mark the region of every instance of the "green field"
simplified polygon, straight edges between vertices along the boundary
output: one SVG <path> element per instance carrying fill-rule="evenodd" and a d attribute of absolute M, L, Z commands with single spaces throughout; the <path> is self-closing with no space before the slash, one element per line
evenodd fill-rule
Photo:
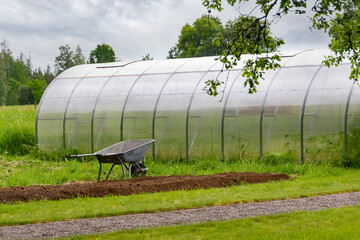
<path fill-rule="evenodd" d="M 57 201 L 46 201 L 22 203 L 2 203 L 0 209 L 0 226 L 20 224 L 117 215 L 134 213 L 163 211 L 246 202 L 293 198 L 360 190 L 360 170 L 339 165 L 338 162 L 328 157 L 319 161 L 313 160 L 301 165 L 291 152 L 287 151 L 283 153 L 270 153 L 261 158 L 238 158 L 222 160 L 212 157 L 192 158 L 188 160 L 175 157 L 154 159 L 147 157 L 146 165 L 150 170 L 148 174 L 154 176 L 198 174 L 210 174 L 224 172 L 239 172 L 243 171 L 285 173 L 292 176 L 290 181 L 272 182 L 261 184 L 247 184 L 217 189 L 204 189 L 124 196 L 109 196 L 102 198 L 79 198 Z M 98 164 L 95 159 L 86 159 L 66 160 L 62 154 L 41 152 L 35 145 L 35 126 L 36 109 L 32 106 L 0 107 L 0 187 L 19 186 L 25 186 L 37 184 L 60 184 L 72 181 L 93 181 L 97 178 Z M 245 232 L 237 233 L 237 228 L 243 224 L 252 224 L 263 222 L 256 236 L 261 236 L 261 229 L 267 229 L 272 225 L 267 219 L 280 219 L 277 223 L 280 229 L 287 228 L 284 224 L 290 219 L 296 218 L 298 222 L 292 224 L 306 224 L 313 215 L 309 213 L 295 213 L 286 215 L 285 221 L 283 216 L 258 218 L 221 223 L 202 224 L 203 228 L 225 228 L 229 232 L 234 231 L 238 234 L 250 234 Z M 108 236 L 114 238 L 121 236 L 130 236 L 135 237 L 141 233 L 152 238 L 159 239 L 174 238 L 170 233 L 161 234 L 158 229 L 116 233 Z M 174 228 L 165 228 L 172 232 L 187 231 L 184 240 L 200 235 L 199 239 L 208 239 L 208 235 L 193 230 L 196 226 Z M 339 236 L 345 237 L 347 233 L 347 227 L 345 223 L 339 225 Z M 111 179 L 121 179 L 122 175 L 119 167 L 112 172 Z M 281 232 L 274 230 L 274 238 L 287 238 Z M 350 210 L 341 212 L 346 220 L 351 218 Z M 109 235 L 101 235 L 94 238 L 105 238 Z M 295 233 L 294 238 L 304 238 Z M 318 226 L 326 228 L 319 221 Z M 257 232 L 255 228 L 249 232 Z M 318 234 L 310 231 L 309 234 Z"/>

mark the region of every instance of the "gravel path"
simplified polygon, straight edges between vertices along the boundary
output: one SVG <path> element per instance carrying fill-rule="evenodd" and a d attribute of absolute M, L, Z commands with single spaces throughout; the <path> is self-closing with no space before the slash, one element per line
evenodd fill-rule
<path fill-rule="evenodd" d="M 354 192 L 350 193 L 345 193 L 305 198 L 262 202 L 241 204 L 193 209 L 154 213 L 126 215 L 122 216 L 64 221 L 16 226 L 4 227 L 0 227 L 0 239 L 35 239 L 72 236 L 115 231 L 130 229 L 186 224 L 190 224 L 208 221 L 214 221 L 234 219 L 283 213 L 295 211 L 314 211 L 329 208 L 335 208 L 343 206 L 352 206 L 360 204 L 360 192 Z"/>

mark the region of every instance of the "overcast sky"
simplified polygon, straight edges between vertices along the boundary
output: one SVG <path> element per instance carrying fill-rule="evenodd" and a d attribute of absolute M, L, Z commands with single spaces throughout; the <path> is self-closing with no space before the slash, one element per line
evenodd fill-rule
<path fill-rule="evenodd" d="M 31 55 L 33 66 L 44 68 L 49 64 L 53 70 L 55 56 L 59 54 L 59 46 L 67 44 L 75 51 L 77 44 L 82 48 L 84 56 L 88 58 L 90 51 L 96 48 L 97 44 L 106 43 L 113 47 L 117 57 L 123 60 L 136 60 L 149 53 L 155 59 L 164 59 L 167 55 L 170 48 L 176 43 L 182 27 L 187 23 L 191 24 L 200 16 L 207 13 L 200 0 L 0 0 L 0 39 L 7 40 L 15 58 L 22 52 L 26 55 Z M 317 31 L 310 32 L 307 16 L 291 16 L 286 17 L 272 27 L 272 31 L 275 35 L 284 39 L 287 45 L 280 50 L 301 50 L 317 48 L 326 48 L 329 41 L 324 33 Z M 227 7 L 221 14 L 217 14 L 213 10 L 213 15 L 219 16 L 223 23 L 230 19 L 234 19 L 238 14 L 238 8 Z M 242 10 L 246 11 L 246 6 L 239 6 Z"/>

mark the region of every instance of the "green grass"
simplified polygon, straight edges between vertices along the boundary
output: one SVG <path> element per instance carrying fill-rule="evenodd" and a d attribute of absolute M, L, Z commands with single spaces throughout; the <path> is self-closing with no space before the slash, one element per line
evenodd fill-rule
<path fill-rule="evenodd" d="M 173 227 L 164 227 L 115 232 L 114 233 L 67 238 L 61 239 L 312 239 L 359 239 L 360 233 L 360 205 L 353 207 L 345 207 L 334 209 L 328 209 L 315 212 L 301 212 L 243 219 L 238 220 L 215 222 L 205 223 L 190 225 L 184 225 Z"/>
<path fill-rule="evenodd" d="M 295 198 L 325 194 L 360 190 L 360 171 L 352 169 L 333 169 L 333 173 L 327 172 L 321 173 L 321 169 L 310 168 L 309 172 L 289 181 L 271 182 L 260 184 L 246 184 L 224 188 L 205 189 L 201 189 L 190 191 L 179 191 L 123 196 L 109 196 L 102 198 L 80 198 L 56 201 L 46 201 L 23 203 L 10 203 L 2 204 L 0 210 L 0 225 L 13 225 L 31 223 L 74 219 L 118 215 L 134 213 L 164 211 L 179 209 L 193 208 L 203 206 L 210 206 L 244 202 L 263 201 L 277 199 Z"/>
<path fill-rule="evenodd" d="M 20 106 L 0 107 L 0 154 L 18 154 L 22 155 L 30 152 L 34 149 L 35 143 L 35 130 L 36 108 L 30 105 L 31 106 Z"/>
<path fill-rule="evenodd" d="M 149 176 L 184 175 L 199 175 L 212 174 L 226 172 L 267 172 L 293 174 L 320 176 L 334 175 L 343 169 L 334 167 L 330 164 L 323 163 L 319 164 L 307 164 L 301 165 L 296 163 L 290 155 L 283 154 L 281 155 L 268 155 L 261 159 L 246 160 L 220 161 L 213 158 L 193 159 L 189 161 L 166 160 L 162 159 L 148 160 L 144 163 L 151 170 L 147 172 Z M 0 187 L 59 184 L 66 183 L 72 181 L 96 181 L 99 165 L 96 159 L 89 159 L 83 162 L 81 159 L 63 160 L 34 159 L 33 155 L 15 156 L 0 155 L 0 172 L 1 176 Z M 122 179 L 121 166 L 116 166 L 111 174 L 109 179 Z M 105 173 L 110 169 L 111 164 L 103 164 L 102 179 L 106 177 Z"/>
<path fill-rule="evenodd" d="M 34 159 L 32 155 L 18 156 L 0 156 L 0 177 L 1 175 L 0 187 L 4 187 L 38 185 L 54 185 L 66 183 L 72 181 L 95 181 L 99 166 L 98 161 L 85 161 L 85 162 L 73 160 L 72 161 L 64 160 L 55 161 L 51 160 L 46 160 Z M 119 178 L 119 170 L 111 177 Z"/>

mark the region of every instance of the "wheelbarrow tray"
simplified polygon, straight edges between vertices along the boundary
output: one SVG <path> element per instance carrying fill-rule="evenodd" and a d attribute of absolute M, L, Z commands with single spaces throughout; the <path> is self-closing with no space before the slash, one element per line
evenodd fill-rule
<path fill-rule="evenodd" d="M 141 161 L 144 157 L 146 153 L 150 146 L 154 141 L 153 139 L 140 139 L 136 140 L 128 140 L 120 142 L 96 152 L 94 154 L 101 163 L 120 163 L 119 156 L 121 161 L 125 163 L 133 163 Z"/>

